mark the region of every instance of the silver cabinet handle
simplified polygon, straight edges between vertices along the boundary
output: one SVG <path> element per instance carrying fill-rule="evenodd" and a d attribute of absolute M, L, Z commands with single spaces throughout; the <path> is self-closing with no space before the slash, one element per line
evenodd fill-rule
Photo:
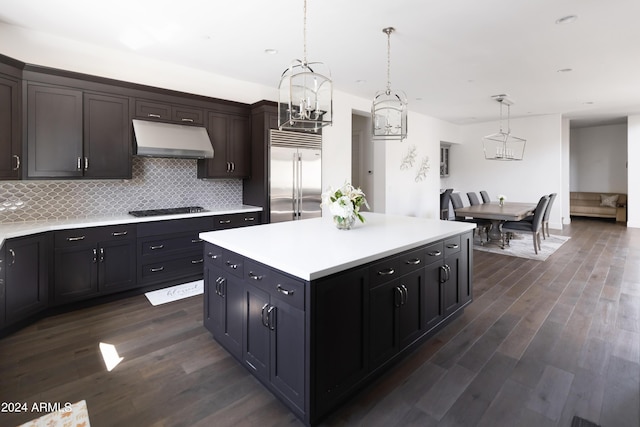
<path fill-rule="evenodd" d="M 99 260 L 101 263 L 104 262 L 105 256 L 104 248 L 100 248 L 99 253 L 100 253 L 100 257 Z"/>
<path fill-rule="evenodd" d="M 245 216 L 244 221 L 254 221 L 255 219 L 255 217 L 246 217 Z"/>
<path fill-rule="evenodd" d="M 182 118 L 181 121 L 184 122 L 188 122 L 193 123 L 194 121 L 193 119 L 189 118 Z"/>
<path fill-rule="evenodd" d="M 77 169 L 78 171 L 82 170 L 82 157 L 77 157 Z"/>
<path fill-rule="evenodd" d="M 411 265 L 417 265 L 421 263 L 421 260 L 418 258 L 414 258 L 416 259 L 408 260 L 407 259 L 406 264 Z"/>
<path fill-rule="evenodd" d="M 123 236 L 127 235 L 128 233 L 127 231 L 124 231 L 120 232 L 112 232 L 112 236 L 116 237 Z"/>
<path fill-rule="evenodd" d="M 92 249 L 93 257 L 92 262 L 95 263 L 97 263 L 97 249 L 95 248 Z"/>
<path fill-rule="evenodd" d="M 456 249 L 460 246 L 457 244 L 449 244 L 448 243 L 447 248 L 452 249 Z"/>
<path fill-rule="evenodd" d="M 152 250 L 163 249 L 164 247 L 164 245 L 162 244 L 160 245 L 150 246 L 151 251 Z"/>
<path fill-rule="evenodd" d="M 396 272 L 395 271 L 393 268 L 389 268 L 385 270 L 378 271 L 378 275 L 384 276 L 388 275 L 392 275 Z"/>
<path fill-rule="evenodd" d="M 13 170 L 17 170 L 19 169 L 21 164 L 20 162 L 20 158 L 19 156 L 14 154 L 14 155 L 11 156 L 16 159 L 16 165 L 14 169 L 13 167 Z"/>
<path fill-rule="evenodd" d="M 216 280 L 216 294 L 221 297 L 225 298 L 225 279 L 222 277 L 218 277 Z"/>
<path fill-rule="evenodd" d="M 279 284 L 277 286 L 277 291 L 283 294 L 288 296 L 293 295 L 295 291 L 293 290 L 288 290 L 284 288 Z"/>
<path fill-rule="evenodd" d="M 230 172 L 230 162 L 226 162 L 227 164 L 227 172 Z"/>
<path fill-rule="evenodd" d="M 263 279 L 264 276 L 262 275 L 257 275 L 254 273 L 250 271 L 248 274 L 248 275 L 250 279 L 258 281 Z"/>
<path fill-rule="evenodd" d="M 231 220 L 219 220 L 219 224 L 227 224 L 231 223 Z"/>
<path fill-rule="evenodd" d="M 193 239 L 192 238 L 191 243 L 200 243 L 204 241 L 201 239 Z"/>
<path fill-rule="evenodd" d="M 229 261 L 226 261 L 226 265 L 231 268 L 233 269 L 237 269 L 238 265 L 239 264 L 235 264 Z"/>
<path fill-rule="evenodd" d="M 16 256 L 15 251 L 12 249 L 8 249 L 9 254 L 10 254 L 12 259 L 10 263 L 7 265 L 11 266 L 15 264 Z"/>
<path fill-rule="evenodd" d="M 267 320 L 268 326 L 270 330 L 275 330 L 276 325 L 275 322 L 275 311 L 276 307 L 274 306 L 270 306 L 267 311 Z M 272 316 L 273 313 L 273 318 Z"/>
<path fill-rule="evenodd" d="M 150 113 L 148 113 L 148 117 L 156 118 L 160 118 L 162 117 L 158 114 Z"/>
<path fill-rule="evenodd" d="M 264 304 L 261 310 L 262 322 L 263 326 L 267 327 L 269 326 L 267 322 L 268 322 L 268 320 L 265 315 L 266 314 L 266 310 L 269 306 L 269 304 L 267 303 L 265 304 Z"/>
<path fill-rule="evenodd" d="M 85 172 L 87 169 L 88 171 L 89 163 L 88 157 L 84 157 L 84 168 Z"/>
<path fill-rule="evenodd" d="M 150 272 L 160 272 L 164 270 L 164 266 L 160 266 L 162 267 L 154 268 L 150 268 Z"/>
<path fill-rule="evenodd" d="M 212 259 L 216 259 L 220 257 L 221 255 L 211 253 L 210 251 L 207 255 L 208 257 Z"/>
<path fill-rule="evenodd" d="M 74 241 L 81 241 L 85 239 L 85 238 L 84 234 L 83 236 L 71 237 L 67 237 L 66 240 L 71 242 Z"/>
<path fill-rule="evenodd" d="M 193 265 L 203 263 L 204 260 L 203 259 L 199 259 L 197 260 L 191 260 L 191 264 L 195 264 Z"/>
<path fill-rule="evenodd" d="M 437 250 L 435 251 L 429 252 L 428 255 L 431 256 L 439 256 L 441 255 L 441 251 Z"/>
<path fill-rule="evenodd" d="M 235 162 L 230 162 L 231 164 L 231 172 L 234 172 L 235 170 Z"/>
<path fill-rule="evenodd" d="M 402 289 L 398 286 L 399 287 L 395 287 L 395 291 L 394 306 L 397 307 L 401 307 L 403 304 L 403 296 Z"/>
<path fill-rule="evenodd" d="M 401 292 L 402 296 L 402 305 L 406 305 L 406 304 L 408 300 L 408 290 L 404 284 L 403 283 L 400 287 Z"/>

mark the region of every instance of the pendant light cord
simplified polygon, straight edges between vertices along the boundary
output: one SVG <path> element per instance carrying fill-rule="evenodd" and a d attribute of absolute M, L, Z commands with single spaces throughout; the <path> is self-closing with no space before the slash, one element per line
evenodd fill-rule
<path fill-rule="evenodd" d="M 390 56 L 391 47 L 390 42 L 390 37 L 391 33 L 393 30 L 393 28 L 387 28 L 384 30 L 386 33 L 388 38 L 387 49 L 387 94 L 391 93 L 390 74 L 391 63 Z"/>
<path fill-rule="evenodd" d="M 307 34 L 306 36 L 307 30 L 307 2 L 308 1 L 304 0 L 304 6 L 303 11 L 304 15 L 303 20 L 303 63 L 306 67 L 307 63 Z"/>

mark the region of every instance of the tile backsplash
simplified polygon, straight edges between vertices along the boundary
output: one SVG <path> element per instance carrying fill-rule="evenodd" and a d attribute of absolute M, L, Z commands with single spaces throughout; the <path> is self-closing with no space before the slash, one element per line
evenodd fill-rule
<path fill-rule="evenodd" d="M 242 181 L 237 179 L 223 180 L 201 180 L 196 178 L 197 168 L 197 160 L 133 157 L 132 180 L 72 180 L 40 181 L 0 181 L 0 223 L 121 215 L 133 210 L 164 208 L 184 206 L 203 206 L 211 208 L 242 204 Z"/>

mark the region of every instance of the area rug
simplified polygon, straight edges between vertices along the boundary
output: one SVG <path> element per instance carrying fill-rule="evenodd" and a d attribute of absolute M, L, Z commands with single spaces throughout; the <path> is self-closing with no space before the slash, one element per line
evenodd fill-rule
<path fill-rule="evenodd" d="M 145 293 L 145 295 L 152 305 L 155 306 L 202 294 L 204 287 L 203 280 L 199 280 L 162 289 Z"/>
<path fill-rule="evenodd" d="M 45 411 L 52 406 L 60 406 L 61 409 L 47 414 L 19 426 L 20 427 L 42 427 L 59 426 L 90 427 L 89 418 L 85 399 L 73 404 L 69 403 L 60 404 L 46 403 L 33 403 L 34 407 L 28 409 L 34 412 L 38 412 L 42 409 Z"/>
<path fill-rule="evenodd" d="M 552 235 L 546 239 L 542 239 L 541 248 L 536 256 L 533 245 L 532 234 L 526 233 L 518 233 L 510 240 L 510 244 L 503 249 L 498 244 L 492 243 L 480 245 L 478 238 L 474 241 L 474 249 L 481 251 L 524 258 L 536 260 L 544 261 L 565 243 L 571 237 Z"/>

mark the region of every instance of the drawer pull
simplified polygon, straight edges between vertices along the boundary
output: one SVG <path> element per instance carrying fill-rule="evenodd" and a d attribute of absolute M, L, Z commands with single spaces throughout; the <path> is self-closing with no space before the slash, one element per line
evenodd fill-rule
<path fill-rule="evenodd" d="M 219 220 L 219 224 L 227 224 L 231 223 L 231 220 Z"/>
<path fill-rule="evenodd" d="M 441 251 L 437 250 L 436 251 L 430 252 L 427 254 L 430 256 L 439 256 L 441 255 Z"/>
<path fill-rule="evenodd" d="M 160 245 L 150 246 L 151 251 L 152 250 L 163 249 L 164 247 L 164 245 L 162 244 Z"/>
<path fill-rule="evenodd" d="M 162 117 L 158 114 L 150 113 L 148 113 L 148 117 L 156 118 L 160 118 Z"/>
<path fill-rule="evenodd" d="M 210 251 L 207 255 L 209 258 L 214 259 L 218 259 L 221 255 L 211 253 Z"/>
<path fill-rule="evenodd" d="M 112 235 L 113 236 L 115 237 L 127 235 L 129 233 L 126 231 L 122 231 L 124 232 L 113 232 Z"/>
<path fill-rule="evenodd" d="M 226 265 L 231 268 L 233 269 L 237 269 L 238 265 L 239 264 L 235 264 L 229 261 L 226 261 Z"/>
<path fill-rule="evenodd" d="M 191 243 L 200 243 L 204 241 L 201 239 L 193 239 L 192 238 Z"/>
<path fill-rule="evenodd" d="M 416 259 L 408 260 L 407 259 L 406 264 L 411 265 L 417 265 L 421 263 L 421 260 L 418 258 L 414 258 Z"/>
<path fill-rule="evenodd" d="M 195 264 L 193 265 L 203 263 L 204 260 L 203 259 L 199 259 L 197 260 L 191 260 L 191 264 Z"/>
<path fill-rule="evenodd" d="M 150 272 L 160 272 L 164 270 L 164 266 L 156 268 L 152 268 L 151 267 Z"/>
<path fill-rule="evenodd" d="M 253 221 L 256 219 L 253 217 L 246 217 L 245 216 L 244 221 Z"/>
<path fill-rule="evenodd" d="M 456 249 L 460 246 L 457 244 L 449 244 L 448 243 L 447 248 L 452 249 Z"/>
<path fill-rule="evenodd" d="M 257 281 L 260 280 L 262 280 L 264 276 L 262 275 L 257 275 L 254 273 L 250 271 L 248 274 L 249 278 Z"/>
<path fill-rule="evenodd" d="M 288 296 L 293 295 L 295 291 L 293 290 L 288 290 L 284 288 L 279 284 L 277 286 L 277 291 L 283 294 Z"/>
<path fill-rule="evenodd" d="M 189 118 L 182 118 L 181 120 L 182 122 L 186 122 L 193 123 L 194 121 L 193 119 Z"/>
<path fill-rule="evenodd" d="M 395 271 L 393 268 L 389 268 L 385 270 L 378 271 L 378 275 L 383 276 L 392 275 L 396 272 Z"/>
<path fill-rule="evenodd" d="M 80 241 L 85 239 L 85 236 L 79 236 L 75 237 L 67 237 L 66 240 L 71 242 L 74 241 Z"/>

